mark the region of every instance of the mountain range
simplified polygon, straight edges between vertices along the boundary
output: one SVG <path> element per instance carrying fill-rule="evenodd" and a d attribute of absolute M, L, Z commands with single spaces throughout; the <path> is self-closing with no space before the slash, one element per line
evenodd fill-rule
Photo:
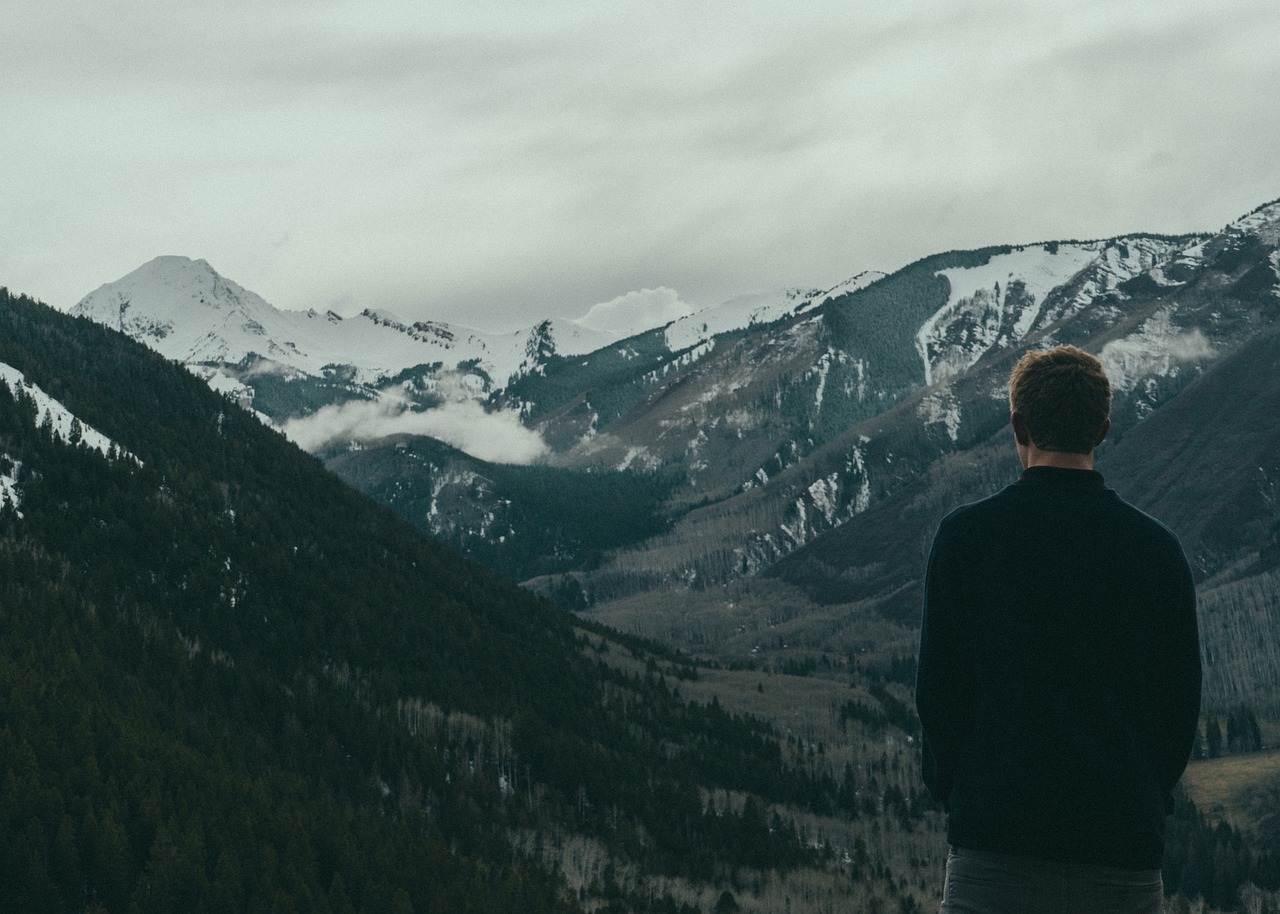
<path fill-rule="evenodd" d="M 1112 435 L 1099 454 L 1099 466 L 1123 493 L 1175 526 L 1200 578 L 1209 636 L 1280 625 L 1270 594 L 1280 531 L 1276 484 L 1273 347 L 1278 308 L 1280 204 L 1271 202 L 1215 232 L 1001 246 L 933 255 L 888 275 L 865 272 L 838 289 L 742 299 L 607 343 L 549 320 L 498 343 L 438 324 L 405 325 L 371 311 L 352 319 L 279 312 L 195 262 L 163 258 L 87 296 L 73 311 L 124 330 L 247 400 L 354 485 L 491 567 L 600 620 L 737 662 L 856 650 L 865 612 L 902 630 L 892 640 L 908 653 L 924 548 L 944 511 L 1013 479 L 1018 469 L 1007 441 L 1004 378 L 1023 348 L 1070 341 L 1100 355 L 1116 387 Z M 1242 693 L 1280 713 L 1280 673 L 1213 640 L 1209 698 L 1223 708 Z M 463 449 L 467 427 L 492 449 Z"/>
<path fill-rule="evenodd" d="M 1206 751 L 1237 743 L 1240 720 L 1270 739 L 1279 710 L 1280 512 L 1275 490 L 1280 401 L 1280 204 L 1268 204 L 1217 232 L 1175 238 L 1143 235 L 935 254 L 890 275 L 863 274 L 842 289 L 730 303 L 578 352 L 539 345 L 526 367 L 496 382 L 478 355 L 419 362 L 412 338 L 379 315 L 290 321 L 197 261 L 161 259 L 115 297 L 115 322 L 82 308 L 78 319 L 0 289 L 0 899 L 20 910 L 473 911 L 911 910 L 934 905 L 946 851 L 941 812 L 921 793 L 910 702 L 920 569 L 932 526 L 953 506 L 1015 479 L 1003 380 L 1019 351 L 1052 342 L 1075 342 L 1101 354 L 1117 387 L 1113 431 L 1098 466 L 1124 496 L 1166 520 L 1185 543 L 1198 575 L 1206 673 Z M 1210 822 L 1182 798 L 1170 823 L 1165 886 L 1222 910 L 1239 904 L 1243 885 L 1280 889 L 1280 861 L 1273 849 L 1276 793 L 1260 784 L 1249 799 L 1253 826 Z M 424 432 L 442 418 L 497 429 L 525 449 L 521 462 L 485 460 Z M 343 433 L 310 437 L 316 458 L 384 504 L 379 507 L 265 424 L 296 434 L 326 422 Z M 380 365 L 381 332 L 405 335 L 407 356 Z M 198 360 L 146 348 L 181 342 Z M 433 532 L 502 575 L 467 561 Z"/>

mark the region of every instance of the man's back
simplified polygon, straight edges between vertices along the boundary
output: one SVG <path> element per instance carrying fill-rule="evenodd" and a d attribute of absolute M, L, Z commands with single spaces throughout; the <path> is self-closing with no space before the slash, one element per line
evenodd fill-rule
<path fill-rule="evenodd" d="M 1197 723 L 1200 675 L 1194 592 L 1187 563 L 1172 532 L 1116 497 L 1094 471 L 1041 466 L 1028 469 L 1018 483 L 983 501 L 954 511 L 939 527 L 926 576 L 926 606 L 916 698 L 925 733 L 923 759 L 927 786 L 950 811 L 949 841 L 962 848 L 1136 869 L 1159 868 L 1170 793 L 1186 762 Z"/>

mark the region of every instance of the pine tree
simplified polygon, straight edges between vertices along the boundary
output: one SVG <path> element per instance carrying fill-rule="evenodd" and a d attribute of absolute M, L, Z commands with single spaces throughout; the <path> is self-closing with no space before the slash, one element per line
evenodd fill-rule
<path fill-rule="evenodd" d="M 1205 725 L 1205 734 L 1208 759 L 1221 757 L 1223 738 L 1222 730 L 1216 718 L 1210 716 Z"/>

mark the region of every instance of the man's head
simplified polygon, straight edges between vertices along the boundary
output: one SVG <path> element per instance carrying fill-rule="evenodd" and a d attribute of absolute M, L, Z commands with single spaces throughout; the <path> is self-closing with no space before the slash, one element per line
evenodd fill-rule
<path fill-rule="evenodd" d="M 1009 383 L 1010 408 L 1019 450 L 1028 446 L 1043 452 L 1089 455 L 1103 439 L 1109 429 L 1111 387 L 1100 360 L 1076 347 L 1070 345 L 1026 352 L 1011 372 Z"/>

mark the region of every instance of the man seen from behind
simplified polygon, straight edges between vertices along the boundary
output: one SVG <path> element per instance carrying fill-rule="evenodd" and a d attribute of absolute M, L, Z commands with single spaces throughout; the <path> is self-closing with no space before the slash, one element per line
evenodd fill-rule
<path fill-rule="evenodd" d="M 1110 430 L 1111 388 L 1099 359 L 1071 345 L 1027 352 L 1011 372 L 1009 392 L 1016 449 L 1024 470 L 1018 481 L 985 500 L 956 509 L 940 523 L 928 558 L 916 697 L 923 732 L 922 761 L 925 784 L 948 813 L 949 855 L 942 908 L 944 912 L 1161 912 L 1164 822 L 1198 728 L 1201 673 L 1192 573 L 1177 539 L 1167 527 L 1123 501 L 1093 468 L 1093 452 Z"/>

